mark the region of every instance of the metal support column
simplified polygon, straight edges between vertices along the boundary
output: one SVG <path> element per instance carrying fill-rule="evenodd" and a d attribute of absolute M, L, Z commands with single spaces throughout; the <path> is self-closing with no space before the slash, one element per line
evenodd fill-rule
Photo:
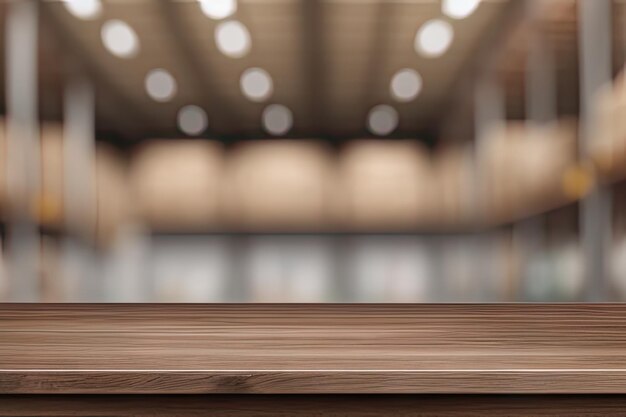
<path fill-rule="evenodd" d="M 590 142 L 594 140 L 595 124 L 593 116 L 593 108 L 598 91 L 612 80 L 612 0 L 578 0 L 579 23 L 580 73 L 580 104 L 581 108 L 580 127 L 580 152 L 583 157 L 587 154 Z M 612 226 L 611 193 L 606 187 L 598 184 L 581 203 L 580 212 L 580 229 L 583 252 L 586 283 L 586 301 L 605 301 L 609 298 L 607 271 L 608 258 L 611 239 Z"/>
<path fill-rule="evenodd" d="M 39 297 L 40 244 L 38 226 L 34 220 L 40 185 L 40 145 L 39 140 L 37 76 L 38 34 L 38 0 L 20 0 L 7 3 L 5 47 L 7 107 L 7 177 L 10 206 L 7 245 L 7 251 L 9 258 L 9 300 L 14 301 L 36 301 Z"/>

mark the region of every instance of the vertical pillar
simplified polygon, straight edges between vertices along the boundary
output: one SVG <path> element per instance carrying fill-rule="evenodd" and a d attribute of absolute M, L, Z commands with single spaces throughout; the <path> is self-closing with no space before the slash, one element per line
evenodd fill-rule
<path fill-rule="evenodd" d="M 91 264 L 89 249 L 78 240 L 76 236 L 94 238 L 95 228 L 95 104 L 93 87 L 89 80 L 78 74 L 68 80 L 64 93 L 64 131 L 63 146 L 64 168 L 64 213 L 66 234 L 63 244 L 63 276 L 65 280 L 65 292 L 70 299 L 92 301 L 101 300 L 100 296 L 103 292 L 100 280 Z"/>
<path fill-rule="evenodd" d="M 554 56 L 538 20 L 539 9 L 541 0 L 528 0 L 525 11 L 530 28 L 527 63 L 525 70 L 525 109 L 527 124 L 532 125 L 538 125 L 552 121 L 557 118 L 557 92 L 555 79 Z M 513 233 L 514 239 L 519 248 L 521 263 L 521 279 L 528 278 L 528 267 L 534 256 L 541 250 L 544 243 L 544 222 L 542 217 L 535 216 L 521 221 L 514 226 Z M 518 298 L 519 300 L 525 285 L 517 288 Z"/>
<path fill-rule="evenodd" d="M 578 0 L 580 79 L 580 106 L 581 110 L 580 121 L 579 144 L 580 152 L 583 157 L 587 154 L 589 145 L 594 139 L 595 126 L 593 116 L 593 107 L 598 91 L 612 80 L 611 44 L 612 40 L 612 0 Z M 612 228 L 611 197 L 610 191 L 604 186 L 598 184 L 580 204 L 580 230 L 584 261 L 586 288 L 586 301 L 604 301 L 608 299 L 608 290 L 607 267 Z"/>
<path fill-rule="evenodd" d="M 38 0 L 17 0 L 7 3 L 5 47 L 7 107 L 7 174 L 9 197 L 11 203 L 7 245 L 9 259 L 9 300 L 14 301 L 37 301 L 39 294 L 39 282 L 40 248 L 38 227 L 33 218 L 34 204 L 39 194 L 40 180 L 40 147 L 39 140 L 37 78 L 38 33 Z"/>
<path fill-rule="evenodd" d="M 474 200 L 472 205 L 474 209 L 474 218 L 478 225 L 484 223 L 487 209 L 485 197 L 488 191 L 486 187 L 486 174 L 483 169 L 485 165 L 484 157 L 484 139 L 491 127 L 495 124 L 503 122 L 506 118 L 506 111 L 505 96 L 499 81 L 493 72 L 487 72 L 486 78 L 478 81 L 475 96 L 474 124 L 475 128 L 475 144 L 476 148 L 474 164 L 474 177 L 476 181 L 473 191 Z M 476 262 L 472 272 L 472 278 L 479 289 L 471 299 L 462 301 L 490 301 L 489 297 L 492 292 L 490 287 L 493 283 L 489 281 L 488 266 L 486 262 Z M 487 259 L 491 256 L 489 242 L 492 236 L 478 233 L 466 239 L 467 246 L 466 250 L 471 252 L 473 259 Z"/>

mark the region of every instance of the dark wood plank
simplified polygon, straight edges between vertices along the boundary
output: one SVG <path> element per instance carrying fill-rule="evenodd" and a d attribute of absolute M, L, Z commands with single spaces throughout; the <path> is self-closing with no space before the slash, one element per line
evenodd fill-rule
<path fill-rule="evenodd" d="M 626 393 L 626 305 L 612 304 L 582 305 L 169 305 L 52 305 L 7 304 L 0 306 L 0 393 L 116 393 L 120 394 L 249 393 L 270 394 L 385 393 Z"/>
<path fill-rule="evenodd" d="M 626 396 L 557 396 L 535 395 L 528 396 L 424 395 L 382 395 L 370 396 L 348 395 L 291 395 L 287 396 L 273 395 L 211 395 L 207 396 L 0 396 L 0 417 L 68 417 L 72 416 L 89 417 L 206 417 L 319 417 L 323 416 L 352 417 L 466 416 L 471 417 L 496 416 L 570 416 L 601 417 L 623 416 L 626 408 Z"/>

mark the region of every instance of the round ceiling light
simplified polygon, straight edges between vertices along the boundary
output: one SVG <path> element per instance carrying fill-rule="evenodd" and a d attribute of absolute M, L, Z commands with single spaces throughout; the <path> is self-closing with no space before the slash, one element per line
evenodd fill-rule
<path fill-rule="evenodd" d="M 454 19 L 463 19 L 468 17 L 473 14 L 480 4 L 481 0 L 443 0 L 442 5 L 442 12 L 447 16 Z"/>
<path fill-rule="evenodd" d="M 163 69 L 152 69 L 147 75 L 145 79 L 145 87 L 149 96 L 156 101 L 161 102 L 166 102 L 172 99 L 176 93 L 177 89 L 176 79 L 167 71 Z"/>
<path fill-rule="evenodd" d="M 245 25 L 238 21 L 233 20 L 221 23 L 215 28 L 215 38 L 218 49 L 225 55 L 234 58 L 239 58 L 245 56 L 249 51 L 251 47 L 251 37 Z"/>
<path fill-rule="evenodd" d="M 212 19 L 218 20 L 223 19 L 229 17 L 234 14 L 237 10 L 237 0 L 199 0 L 200 5 L 201 9 L 205 15 Z"/>
<path fill-rule="evenodd" d="M 104 23 L 101 30 L 101 37 L 104 45 L 110 53 L 121 58 L 132 58 L 139 52 L 139 40 L 135 31 L 127 24 L 120 20 L 114 19 Z"/>
<path fill-rule="evenodd" d="M 448 22 L 438 19 L 433 19 L 423 24 L 416 34 L 414 46 L 417 52 L 423 56 L 433 58 L 443 55 L 450 47 L 452 43 L 454 35 L 453 28 Z"/>
<path fill-rule="evenodd" d="M 181 131 L 190 136 L 196 136 L 205 131 L 208 126 L 208 118 L 206 112 L 200 107 L 193 105 L 188 105 L 181 108 L 178 113 L 178 126 Z"/>
<path fill-rule="evenodd" d="M 73 15 L 78 18 L 86 20 L 91 20 L 97 18 L 101 13 L 102 9 L 102 5 L 100 0 L 64 0 L 63 2 L 67 10 Z"/>
<path fill-rule="evenodd" d="M 393 98 L 400 102 L 408 102 L 413 100 L 418 96 L 421 91 L 423 83 L 421 75 L 416 70 L 405 68 L 407 69 L 402 69 L 395 73 L 390 84 L 390 91 Z"/>
<path fill-rule="evenodd" d="M 392 107 L 388 105 L 377 105 L 371 109 L 368 115 L 367 125 L 369 130 L 374 134 L 380 136 L 385 136 L 394 131 L 397 127 L 399 118 L 396 110 Z"/>
<path fill-rule="evenodd" d="M 250 101 L 261 102 L 267 100 L 271 95 L 273 91 L 273 84 L 271 76 L 264 70 L 260 68 L 250 68 L 244 71 L 240 79 L 240 86 L 243 93 Z"/>
<path fill-rule="evenodd" d="M 269 134 L 280 136 L 286 134 L 291 129 L 293 122 L 292 112 L 285 106 L 277 104 L 273 104 L 266 107 L 264 111 L 263 110 L 262 120 L 264 128 Z"/>

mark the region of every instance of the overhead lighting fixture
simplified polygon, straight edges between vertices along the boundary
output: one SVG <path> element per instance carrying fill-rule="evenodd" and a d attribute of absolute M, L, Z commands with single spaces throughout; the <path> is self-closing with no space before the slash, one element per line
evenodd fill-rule
<path fill-rule="evenodd" d="M 417 33 L 415 39 L 414 46 L 417 52 L 423 56 L 433 58 L 441 56 L 448 50 L 452 43 L 454 34 L 452 26 L 448 22 L 438 19 L 434 19 L 424 23 Z"/>
<path fill-rule="evenodd" d="M 73 15 L 78 18 L 86 20 L 91 20 L 97 18 L 101 13 L 102 5 L 100 0 L 64 0 L 63 2 L 67 10 Z"/>
<path fill-rule="evenodd" d="M 421 75 L 415 70 L 406 68 L 396 72 L 391 81 L 390 87 L 390 91 L 393 98 L 400 102 L 408 102 L 414 100 L 419 94 L 422 88 L 423 81 Z"/>
<path fill-rule="evenodd" d="M 215 28 L 215 38 L 218 49 L 225 55 L 234 58 L 239 58 L 245 56 L 249 51 L 251 47 L 251 40 L 250 35 L 245 25 L 238 21 L 234 20 L 221 23 Z"/>
<path fill-rule="evenodd" d="M 293 117 L 290 109 L 283 105 L 275 104 L 266 107 L 264 111 L 263 110 L 262 120 L 264 128 L 268 133 L 277 136 L 285 135 L 291 128 L 293 123 Z"/>
<path fill-rule="evenodd" d="M 240 79 L 240 86 L 243 93 L 250 101 L 261 102 L 267 100 L 271 95 L 273 91 L 273 82 L 271 77 L 268 72 L 260 68 L 250 68 L 244 71 Z"/>
<path fill-rule="evenodd" d="M 368 115 L 367 126 L 370 132 L 379 136 L 385 136 L 393 132 L 397 128 L 399 116 L 396 110 L 392 107 L 388 105 L 377 105 L 371 109 Z"/>
<path fill-rule="evenodd" d="M 128 24 L 121 20 L 114 19 L 104 23 L 101 30 L 101 37 L 104 45 L 110 53 L 121 58 L 131 58 L 137 55 L 139 48 L 139 40 L 136 33 Z"/>
<path fill-rule="evenodd" d="M 145 85 L 146 91 L 151 98 L 159 102 L 166 102 L 172 99 L 176 93 L 177 89 L 176 79 L 167 71 L 163 69 L 152 69 L 147 75 L 145 79 Z"/>
<path fill-rule="evenodd" d="M 473 14 L 480 4 L 481 0 L 443 0 L 442 5 L 442 12 L 447 16 L 454 19 L 463 19 L 468 17 Z"/>
<path fill-rule="evenodd" d="M 183 107 L 179 110 L 177 119 L 179 129 L 186 134 L 192 136 L 197 136 L 204 132 L 208 126 L 208 118 L 206 112 L 200 107 L 193 105 L 188 105 Z"/>
<path fill-rule="evenodd" d="M 201 9 L 206 16 L 212 19 L 218 20 L 226 18 L 232 16 L 237 10 L 237 0 L 199 0 L 200 5 Z"/>

